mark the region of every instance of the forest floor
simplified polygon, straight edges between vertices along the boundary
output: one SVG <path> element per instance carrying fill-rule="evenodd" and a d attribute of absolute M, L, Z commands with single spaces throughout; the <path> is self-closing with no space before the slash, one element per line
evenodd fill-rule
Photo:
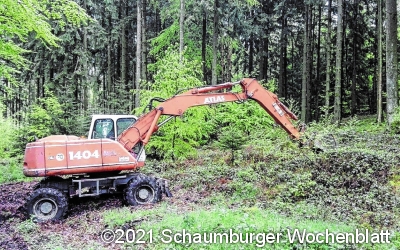
<path fill-rule="evenodd" d="M 320 132 L 329 131 L 327 138 L 333 135 L 337 144 L 334 148 L 326 144 L 326 152 L 318 153 L 307 148 L 299 148 L 283 135 L 252 139 L 237 153 L 233 163 L 228 154 L 211 145 L 199 149 L 198 155 L 190 159 L 164 162 L 150 161 L 140 171 L 145 174 L 154 174 L 169 180 L 174 197 L 164 198 L 160 203 L 142 207 L 124 206 L 121 195 L 105 195 L 98 198 L 71 199 L 67 217 L 59 222 L 36 223 L 27 217 L 23 208 L 25 200 L 38 180 L 6 183 L 0 185 L 0 249 L 191 249 L 252 249 L 258 247 L 268 249 L 400 249 L 400 136 L 385 133 L 381 128 L 367 126 L 351 120 L 344 128 L 336 129 L 322 125 L 313 129 Z M 379 233 L 389 231 L 390 242 L 369 243 L 339 242 L 327 242 L 319 243 L 311 240 L 301 243 L 299 239 L 292 241 L 289 235 L 297 229 L 312 233 L 329 231 L 335 234 L 361 232 Z M 189 238 L 177 237 L 174 242 L 170 236 L 185 230 L 192 234 L 237 232 L 235 233 L 254 233 L 253 240 L 243 243 L 205 243 L 189 242 Z M 109 244 L 102 240 L 104 230 L 112 230 L 117 237 Z M 276 235 L 281 234 L 282 238 L 266 242 L 266 237 L 255 237 L 259 233 Z M 134 229 L 137 234 L 134 240 L 131 235 Z"/>
<path fill-rule="evenodd" d="M 119 249 L 118 245 L 112 244 L 107 245 L 102 242 L 100 236 L 101 232 L 109 226 L 104 221 L 104 214 L 115 211 L 120 214 L 121 207 L 124 212 L 134 213 L 140 211 L 147 210 L 151 212 L 155 208 L 160 206 L 159 204 L 140 207 L 130 207 L 124 206 L 122 199 L 122 195 L 104 195 L 98 198 L 83 198 L 70 200 L 68 215 L 66 219 L 58 222 L 38 223 L 34 223 L 28 218 L 24 209 L 24 203 L 25 199 L 30 193 L 37 181 L 32 182 L 21 182 L 5 184 L 0 185 L 1 192 L 0 197 L 1 202 L 0 207 L 0 249 L 104 249 Z M 181 193 L 171 198 L 164 198 L 164 202 L 166 206 L 173 206 L 179 208 L 179 212 L 190 211 L 198 204 L 199 198 L 190 193 Z M 129 225 L 129 221 L 123 225 Z"/>

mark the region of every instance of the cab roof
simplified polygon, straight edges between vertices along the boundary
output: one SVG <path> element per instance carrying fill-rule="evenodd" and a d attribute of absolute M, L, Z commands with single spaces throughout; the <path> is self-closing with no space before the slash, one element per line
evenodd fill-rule
<path fill-rule="evenodd" d="M 109 118 L 113 119 L 126 118 L 133 118 L 137 119 L 138 118 L 134 115 L 112 115 L 98 114 L 94 114 L 96 115 L 92 115 L 92 119 L 104 119 Z"/>

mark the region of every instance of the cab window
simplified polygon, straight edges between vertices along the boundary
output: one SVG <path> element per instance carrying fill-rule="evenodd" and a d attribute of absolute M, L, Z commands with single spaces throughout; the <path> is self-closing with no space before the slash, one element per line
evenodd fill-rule
<path fill-rule="evenodd" d="M 115 139 L 115 132 L 113 120 L 108 118 L 104 118 L 106 119 L 97 119 L 94 124 L 93 132 L 92 137 L 94 139 L 106 138 Z"/>
<path fill-rule="evenodd" d="M 132 124 L 137 120 L 134 118 L 119 118 L 117 121 L 117 137 Z"/>

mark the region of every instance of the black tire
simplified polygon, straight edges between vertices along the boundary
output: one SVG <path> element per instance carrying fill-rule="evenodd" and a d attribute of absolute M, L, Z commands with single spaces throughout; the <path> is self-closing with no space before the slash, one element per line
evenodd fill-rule
<path fill-rule="evenodd" d="M 124 199 L 126 203 L 132 206 L 143 205 L 155 203 L 161 200 L 161 190 L 157 183 L 155 178 L 144 175 L 139 175 L 129 181 L 124 191 Z"/>
<path fill-rule="evenodd" d="M 65 215 L 68 209 L 68 200 L 65 194 L 63 194 L 60 190 L 53 188 L 39 188 L 34 191 L 28 199 L 26 206 L 26 209 L 29 215 L 32 215 L 37 222 L 54 221 L 62 219 Z"/>

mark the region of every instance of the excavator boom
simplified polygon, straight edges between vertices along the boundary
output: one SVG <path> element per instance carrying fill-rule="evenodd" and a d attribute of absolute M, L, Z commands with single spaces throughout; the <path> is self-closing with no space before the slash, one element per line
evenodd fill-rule
<path fill-rule="evenodd" d="M 283 104 L 279 101 L 276 95 L 262 87 L 255 79 L 246 78 L 238 82 L 232 83 L 225 83 L 217 85 L 194 88 L 170 98 L 161 103 L 155 108 L 149 112 L 143 115 L 131 126 L 118 137 L 118 141 L 129 151 L 138 143 L 141 142 L 146 146 L 152 134 L 157 131 L 159 126 L 157 123 L 161 115 L 180 116 L 190 107 L 206 105 L 220 103 L 237 101 L 241 102 L 250 99 L 255 100 L 288 134 L 295 139 L 299 139 L 300 133 L 290 120 L 297 120 L 297 117 Z M 234 85 L 240 85 L 243 92 L 236 93 L 229 91 Z M 221 90 L 229 90 L 226 92 L 221 92 Z"/>

